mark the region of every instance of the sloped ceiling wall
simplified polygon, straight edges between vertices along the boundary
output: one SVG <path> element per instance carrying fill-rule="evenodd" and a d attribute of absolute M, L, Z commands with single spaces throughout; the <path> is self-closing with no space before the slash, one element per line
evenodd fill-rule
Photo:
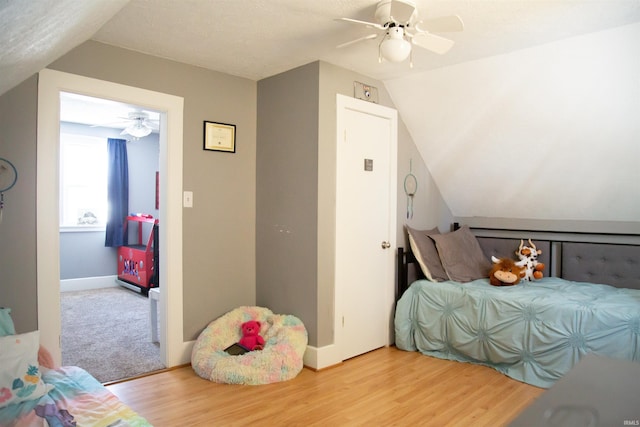
<path fill-rule="evenodd" d="M 27 1 L 0 1 L 0 75 L 0 94 L 4 93 L 32 75 L 38 72 L 52 62 L 93 36 L 95 32 L 114 16 L 130 0 L 88 1 L 66 0 L 31 0 Z"/>
<path fill-rule="evenodd" d="M 464 63 L 385 82 L 386 86 L 454 216 L 561 220 L 640 221 L 640 47 L 640 23 L 572 38 L 506 54 Z"/>

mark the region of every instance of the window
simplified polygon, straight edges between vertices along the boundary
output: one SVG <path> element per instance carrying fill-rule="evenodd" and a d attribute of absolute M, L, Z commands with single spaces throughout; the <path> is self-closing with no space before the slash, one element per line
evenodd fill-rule
<path fill-rule="evenodd" d="M 102 138 L 63 133 L 60 137 L 61 146 L 60 153 L 60 227 L 67 228 L 85 229 L 91 227 L 105 227 L 107 215 L 107 143 L 106 138 Z"/>

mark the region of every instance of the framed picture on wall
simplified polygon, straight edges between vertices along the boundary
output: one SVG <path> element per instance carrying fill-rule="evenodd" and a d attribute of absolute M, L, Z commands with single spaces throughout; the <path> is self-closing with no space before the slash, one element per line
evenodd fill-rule
<path fill-rule="evenodd" d="M 236 126 L 232 124 L 219 123 L 208 121 L 204 121 L 204 144 L 203 149 L 210 151 L 235 152 L 235 146 Z"/>

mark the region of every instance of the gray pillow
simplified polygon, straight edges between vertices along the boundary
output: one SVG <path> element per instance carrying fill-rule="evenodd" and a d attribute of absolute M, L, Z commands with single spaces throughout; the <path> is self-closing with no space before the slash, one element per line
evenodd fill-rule
<path fill-rule="evenodd" d="M 466 225 L 455 231 L 450 233 L 431 236 L 435 242 L 440 258 L 442 265 L 450 280 L 461 282 L 467 282 L 482 278 L 487 278 L 491 267 L 491 264 L 484 254 L 476 238 L 471 231 Z"/>
<path fill-rule="evenodd" d="M 406 226 L 409 237 L 409 241 L 411 249 L 419 264 L 425 276 L 428 280 L 438 282 L 448 280 L 447 274 L 441 263 L 439 255 L 434 242 L 430 236 L 440 233 L 436 227 L 430 230 L 417 230 L 410 227 Z"/>

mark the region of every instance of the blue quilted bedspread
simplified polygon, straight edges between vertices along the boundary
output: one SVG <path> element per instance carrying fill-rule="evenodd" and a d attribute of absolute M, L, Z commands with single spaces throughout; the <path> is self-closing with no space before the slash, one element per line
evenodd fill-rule
<path fill-rule="evenodd" d="M 640 290 L 620 289 L 605 285 L 571 282 L 556 278 L 544 278 L 538 281 L 522 283 L 514 286 L 496 287 L 490 285 L 488 279 L 480 279 L 469 283 L 416 281 L 412 284 L 398 302 L 395 317 L 395 338 L 397 348 L 446 359 L 487 365 L 515 379 L 537 386 L 547 388 L 566 373 L 588 352 L 612 358 L 640 361 Z"/>

